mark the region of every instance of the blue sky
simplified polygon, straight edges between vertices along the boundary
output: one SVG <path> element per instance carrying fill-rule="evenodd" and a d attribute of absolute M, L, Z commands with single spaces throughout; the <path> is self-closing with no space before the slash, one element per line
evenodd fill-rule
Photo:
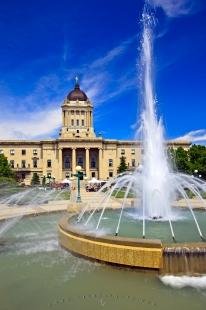
<path fill-rule="evenodd" d="M 73 88 L 75 75 L 79 75 L 81 87 L 93 101 L 94 107 L 94 122 L 96 133 L 102 133 L 105 138 L 134 139 L 134 126 L 139 116 L 141 104 L 138 87 L 139 69 L 138 65 L 141 30 L 140 19 L 144 1 L 138 0 L 113 0 L 109 1 L 103 0 L 56 1 L 40 0 L 33 1 L 15 0 L 11 2 L 2 0 L 0 6 L 0 139 L 42 139 L 48 137 L 57 137 L 61 120 L 61 103 L 69 91 Z M 157 24 L 155 31 L 154 56 L 155 88 L 158 101 L 158 114 L 163 117 L 166 137 L 170 139 L 180 137 L 188 138 L 197 143 L 206 139 L 206 123 L 205 119 L 206 105 L 206 2 L 202 0 L 150 0 L 156 12 Z"/>

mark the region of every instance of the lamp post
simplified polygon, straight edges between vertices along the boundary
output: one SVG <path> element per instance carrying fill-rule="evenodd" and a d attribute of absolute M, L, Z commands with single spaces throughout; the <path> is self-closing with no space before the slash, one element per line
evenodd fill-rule
<path fill-rule="evenodd" d="M 76 172 L 78 173 L 74 174 L 71 175 L 77 177 L 78 186 L 77 189 L 77 197 L 76 202 L 79 203 L 81 202 L 80 187 L 80 180 L 83 180 L 83 174 L 82 170 L 81 172 L 82 168 L 81 166 L 76 166 Z"/>
<path fill-rule="evenodd" d="M 52 179 L 51 174 L 48 174 L 47 177 L 49 185 L 50 187 L 51 185 L 51 177 Z"/>

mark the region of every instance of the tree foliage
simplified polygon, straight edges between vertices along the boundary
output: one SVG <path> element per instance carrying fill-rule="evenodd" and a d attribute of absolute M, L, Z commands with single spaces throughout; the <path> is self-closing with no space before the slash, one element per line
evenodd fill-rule
<path fill-rule="evenodd" d="M 188 150 L 184 150 L 182 147 L 178 147 L 176 150 L 172 148 L 168 148 L 168 157 L 171 162 L 174 169 L 174 170 L 179 171 L 185 173 L 192 174 L 197 176 L 201 176 L 202 178 L 206 179 L 206 147 L 201 145 L 192 145 Z"/>
<path fill-rule="evenodd" d="M 39 175 L 35 172 L 34 171 L 33 176 L 31 181 L 31 185 L 39 185 L 40 184 L 40 180 Z"/>
<path fill-rule="evenodd" d="M 121 158 L 120 156 L 120 164 L 117 170 L 118 173 L 122 173 L 126 171 L 128 168 L 126 162 L 126 157 L 122 156 Z"/>
<path fill-rule="evenodd" d="M 9 164 L 7 158 L 3 155 L 5 154 L 0 154 L 0 177 L 14 178 L 14 174 Z"/>

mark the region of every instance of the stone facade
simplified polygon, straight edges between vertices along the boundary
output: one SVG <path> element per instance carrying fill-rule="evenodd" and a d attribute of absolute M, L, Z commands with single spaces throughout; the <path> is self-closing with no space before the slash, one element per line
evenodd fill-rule
<path fill-rule="evenodd" d="M 106 180 L 113 177 L 117 174 L 117 169 L 119 165 L 121 156 L 125 156 L 128 168 L 133 169 L 141 163 L 142 148 L 140 142 L 136 141 L 112 140 L 96 136 L 93 125 L 93 107 L 91 102 L 80 88 L 77 82 L 74 89 L 69 94 L 62 104 L 62 126 L 58 138 L 53 140 L 31 141 L 24 141 L 16 140 L 12 141 L 0 140 L 0 153 L 3 153 L 7 158 L 19 179 L 25 182 L 25 184 L 30 184 L 32 176 L 35 171 L 41 177 L 45 176 L 54 179 L 58 182 L 67 177 L 71 177 L 75 172 L 76 165 L 80 165 L 88 179 L 95 177 L 102 180 Z M 175 148 L 181 146 L 187 150 L 189 147 L 189 143 L 184 141 L 176 143 L 171 141 L 167 144 Z"/>

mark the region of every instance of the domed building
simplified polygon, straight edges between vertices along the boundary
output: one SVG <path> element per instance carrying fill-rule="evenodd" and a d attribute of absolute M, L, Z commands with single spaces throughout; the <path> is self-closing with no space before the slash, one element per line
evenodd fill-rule
<path fill-rule="evenodd" d="M 95 178 L 102 180 L 106 180 L 115 176 L 120 162 L 120 158 L 124 156 L 129 169 L 133 169 L 141 163 L 142 148 L 140 142 L 136 141 L 115 140 L 107 139 L 95 135 L 93 124 L 93 106 L 86 94 L 80 87 L 77 78 L 74 87 L 66 97 L 62 105 L 62 126 L 58 138 L 53 140 L 33 141 L 14 140 L 10 141 L 0 140 L 0 152 L 6 156 L 18 178 L 26 184 L 30 184 L 33 174 L 37 173 L 41 179 L 45 176 L 59 182 L 66 178 L 71 177 L 76 171 L 76 166 L 81 166 L 84 173 L 88 179 Z M 190 144 L 184 141 L 180 142 L 170 141 L 169 144 L 175 147 L 181 146 L 187 150 Z"/>

